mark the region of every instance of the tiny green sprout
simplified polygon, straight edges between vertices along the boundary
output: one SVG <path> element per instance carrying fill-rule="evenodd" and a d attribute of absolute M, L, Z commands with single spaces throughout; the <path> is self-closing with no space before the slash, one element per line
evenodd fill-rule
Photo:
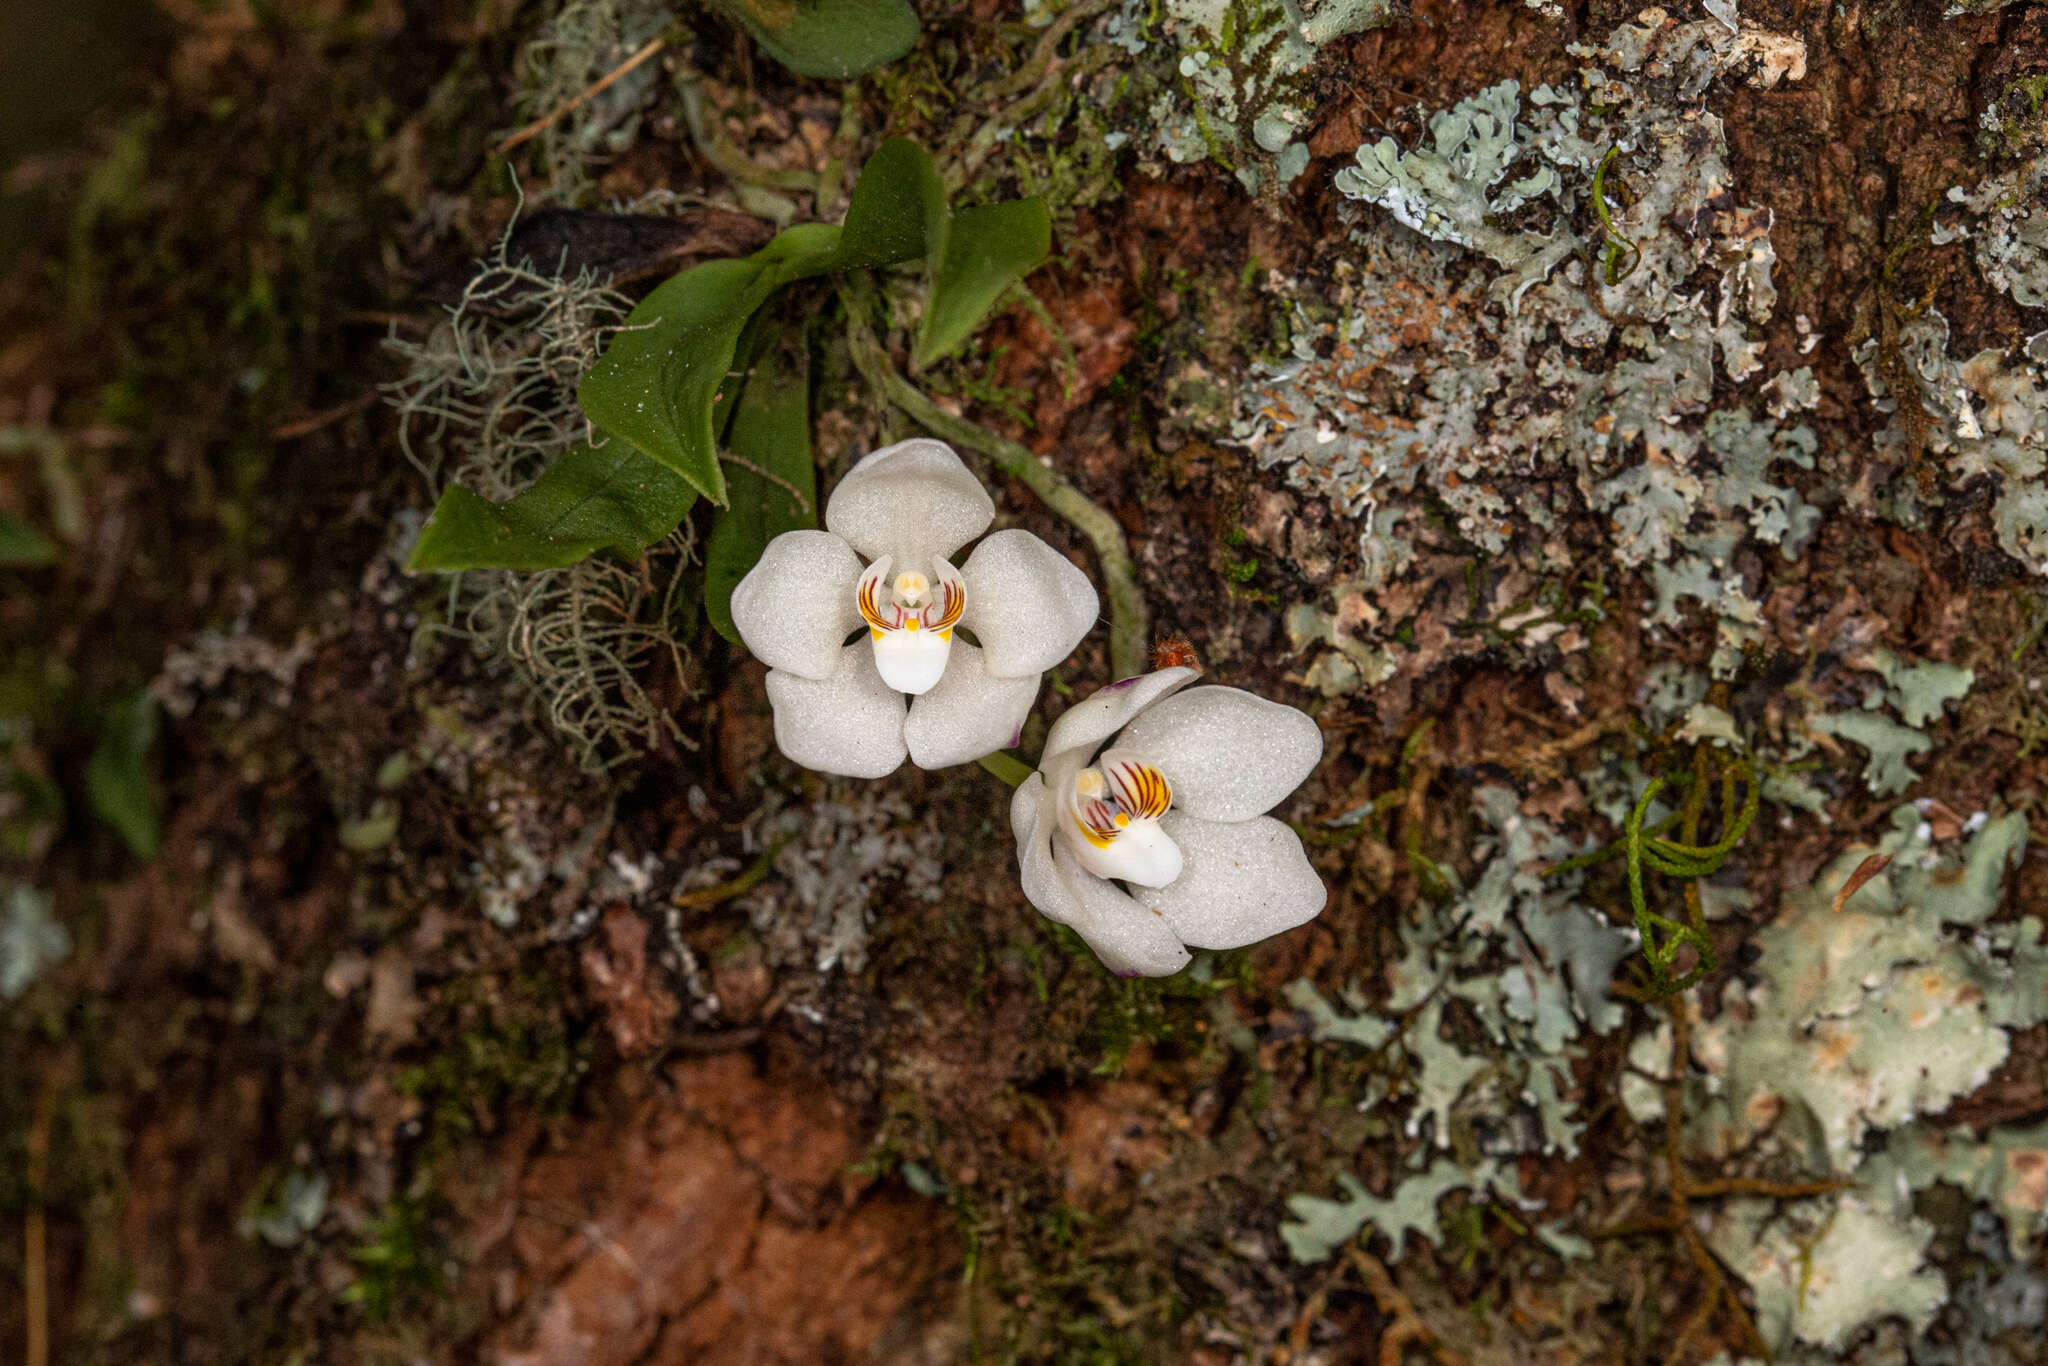
<path fill-rule="evenodd" d="M 1696 882 L 1719 871 L 1756 819 L 1762 786 L 1748 758 L 1738 757 L 1723 761 L 1721 775 L 1722 838 L 1710 845 L 1692 844 L 1711 785 L 1707 770 L 1711 750 L 1704 741 L 1696 750 L 1691 774 L 1679 780 L 1683 796 L 1678 809 L 1646 830 L 1644 823 L 1653 801 L 1672 781 L 1662 776 L 1652 780 L 1631 810 L 1620 841 L 1551 866 L 1546 875 L 1593 866 L 1618 856 L 1625 857 L 1631 906 L 1651 978 L 1648 994 L 1658 1000 L 1676 994 L 1716 969 L 1718 960 L 1707 926 Z M 1686 880 L 1687 920 L 1677 920 L 1650 909 L 1644 887 L 1644 868 Z M 1694 949 L 1698 960 L 1683 976 L 1674 978 L 1671 971 L 1687 944 Z M 1666 838 L 1664 832 L 1682 824 L 1688 842 Z M 1739 809 L 1736 800 L 1738 783 L 1745 792 Z"/>
<path fill-rule="evenodd" d="M 1592 192 L 1592 203 L 1606 236 L 1602 271 L 1605 282 L 1610 287 L 1618 284 L 1632 274 L 1640 263 L 1642 255 L 1640 248 L 1616 229 L 1610 214 L 1605 193 L 1606 176 L 1610 166 L 1619 154 L 1619 145 L 1609 149 L 1596 168 Z M 1619 265 L 1624 252 L 1628 253 L 1626 268 Z"/>

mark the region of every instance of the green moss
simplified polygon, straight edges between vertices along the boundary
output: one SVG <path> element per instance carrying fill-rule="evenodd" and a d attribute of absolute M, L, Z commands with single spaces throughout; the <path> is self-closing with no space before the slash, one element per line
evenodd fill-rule
<path fill-rule="evenodd" d="M 1107 988 L 1077 1043 L 1077 1053 L 1098 1058 L 1092 1070 L 1099 1076 L 1119 1076 L 1132 1050 L 1140 1043 L 1198 1049 L 1206 1043 L 1208 1032 L 1206 1002 L 1234 986 L 1250 989 L 1252 983 L 1249 957 L 1241 951 L 1198 958 L 1186 971 L 1167 978 L 1107 978 Z M 1064 926 L 1053 926 L 1056 933 L 1073 941 L 1063 946 L 1074 961 L 1093 963 L 1086 946 Z"/>
<path fill-rule="evenodd" d="M 404 1069 L 397 1078 L 398 1090 L 421 1100 L 432 1120 L 428 1163 L 462 1137 L 495 1129 L 499 1113 L 511 1106 L 527 1106 L 546 1114 L 561 1114 L 573 1100 L 588 1065 L 588 1041 L 572 1033 L 563 1018 L 557 995 L 543 977 L 525 976 L 515 979 L 509 993 L 476 998 L 488 989 L 481 982 L 456 987 L 457 1012 L 472 1019 L 447 1050 L 424 1063 Z"/>
<path fill-rule="evenodd" d="M 989 1288 L 1003 1308 L 995 1322 L 984 1322 L 979 1298 L 968 1299 L 974 1361 L 1007 1366 L 1142 1366 L 1158 1360 L 1157 1349 L 1186 1311 L 1172 1285 L 1151 1271 L 1151 1264 L 1134 1256 L 1122 1227 L 1061 1199 L 999 1209 L 968 1198 L 955 1198 L 967 1251 L 966 1280 Z"/>
<path fill-rule="evenodd" d="M 430 1194 L 395 1197 L 375 1218 L 362 1241 L 349 1254 L 359 1271 L 340 1296 L 343 1303 L 358 1305 L 367 1317 L 381 1323 L 446 1293 L 442 1264 L 445 1254 L 434 1226 L 440 1202 Z"/>

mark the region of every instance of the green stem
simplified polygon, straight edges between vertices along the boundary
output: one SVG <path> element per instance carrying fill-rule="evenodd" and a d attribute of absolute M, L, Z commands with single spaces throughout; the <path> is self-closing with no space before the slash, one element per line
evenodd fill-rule
<path fill-rule="evenodd" d="M 977 762 L 986 770 L 1002 780 L 1012 788 L 1016 788 L 1032 776 L 1035 770 L 1008 752 L 997 751 L 983 756 Z"/>
<path fill-rule="evenodd" d="M 817 217 L 822 221 L 838 203 L 845 170 L 845 163 L 842 151 L 857 145 L 860 129 L 860 80 L 856 77 L 841 87 L 842 109 L 838 128 L 829 150 L 825 166 L 819 175 L 814 207 Z"/>
<path fill-rule="evenodd" d="M 1108 598 L 1112 674 L 1121 679 L 1147 670 L 1149 615 L 1123 531 L 1113 516 L 1027 448 L 945 411 L 894 368 L 873 329 L 872 283 L 842 277 L 841 294 L 849 315 L 848 337 L 854 364 L 869 384 L 916 422 L 942 438 L 980 453 L 1003 471 L 1025 483 L 1051 509 L 1087 538 L 1096 552 Z"/>
<path fill-rule="evenodd" d="M 1618 145 L 1609 149 L 1596 168 L 1592 192 L 1593 207 L 1607 237 L 1603 269 L 1606 284 L 1613 287 L 1632 274 L 1641 260 L 1641 252 L 1634 242 L 1622 235 L 1614 226 L 1605 197 L 1605 182 L 1608 170 L 1620 152 Z M 1620 269 L 1621 254 L 1624 250 L 1630 253 L 1626 269 Z"/>
<path fill-rule="evenodd" d="M 727 141 L 719 124 L 717 111 L 711 107 L 702 87 L 703 76 L 695 72 L 687 72 L 676 81 L 687 126 L 697 151 L 718 170 L 733 180 L 759 188 L 783 191 L 818 191 L 820 183 L 818 175 L 796 169 L 759 166 Z"/>

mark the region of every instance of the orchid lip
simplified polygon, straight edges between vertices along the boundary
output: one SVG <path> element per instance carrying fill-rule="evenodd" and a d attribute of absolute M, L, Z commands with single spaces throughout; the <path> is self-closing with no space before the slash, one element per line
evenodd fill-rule
<path fill-rule="evenodd" d="M 1129 750 L 1109 750 L 1094 765 L 1079 770 L 1064 782 L 1067 819 L 1063 827 L 1074 855 L 1095 876 L 1150 888 L 1166 887 L 1179 877 L 1183 864 L 1180 848 L 1159 824 L 1172 801 L 1170 784 L 1160 770 Z"/>
<path fill-rule="evenodd" d="M 868 566 L 856 584 L 856 604 L 867 627 L 878 673 L 888 686 L 904 694 L 923 695 L 937 685 L 945 671 L 956 627 L 966 607 L 966 587 L 958 571 L 942 557 L 934 557 L 932 579 L 911 567 L 890 576 L 895 557 L 885 555 Z"/>

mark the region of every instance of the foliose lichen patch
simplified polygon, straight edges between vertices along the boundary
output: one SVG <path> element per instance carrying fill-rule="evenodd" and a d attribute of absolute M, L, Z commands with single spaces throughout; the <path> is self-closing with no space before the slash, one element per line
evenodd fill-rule
<path fill-rule="evenodd" d="M 1168 0 L 1128 0 L 1101 25 L 1102 36 L 1131 55 L 1165 67 L 1153 77 L 1155 89 L 1144 109 L 1147 148 L 1181 164 L 1211 159 L 1231 170 L 1248 191 L 1258 193 L 1284 188 L 1306 170 L 1311 155 L 1301 139 L 1311 108 L 1305 81 L 1324 44 L 1389 23 L 1396 15 L 1390 0 Z"/>
<path fill-rule="evenodd" d="M 1261 463 L 1357 522 L 1358 578 L 1335 589 L 1337 602 L 1395 587 L 1431 548 L 1459 547 L 1539 573 L 1569 563 L 1574 539 L 1598 534 L 1618 568 L 1648 577 L 1651 621 L 1672 628 L 1696 605 L 1717 623 L 1716 673 L 1729 674 L 1759 632 L 1761 555 L 1798 556 L 1819 520 L 1792 481 L 1814 462 L 1815 434 L 1795 416 L 1819 399 L 1810 371 L 1763 376 L 1762 331 L 1776 310 L 1769 208 L 1739 202 L 1720 121 L 1697 98 L 1718 78 L 1771 86 L 1804 75 L 1800 39 L 1712 19 L 1684 23 L 1651 8 L 1598 43 L 1571 49 L 1586 62 L 1574 83 L 1526 91 L 1507 80 L 1432 116 L 1428 144 L 1404 148 L 1388 138 L 1363 146 L 1335 184 L 1367 208 L 1346 245 L 1302 275 L 1275 283 L 1294 316 L 1288 356 L 1257 366 L 1232 433 Z M 1379 681 L 1389 671 L 1383 627 L 1349 621 L 1341 635 L 1304 618 L 1299 639 L 1357 645 L 1333 689 Z"/>
<path fill-rule="evenodd" d="M 1316 1038 L 1400 1049 L 1408 1065 L 1394 1073 L 1375 1073 L 1358 1105 L 1406 1105 L 1406 1133 L 1420 1139 L 1396 1188 L 1385 1198 L 1371 1196 L 1354 1178 L 1340 1177 L 1348 1196 L 1335 1202 L 1309 1193 L 1291 1198 L 1282 1236 L 1298 1260 L 1315 1261 L 1365 1228 L 1388 1234 L 1398 1258 L 1407 1231 L 1441 1243 L 1437 1200 L 1455 1190 L 1471 1190 L 1519 1204 L 1524 1198 L 1512 1158 L 1526 1154 L 1576 1154 L 1584 1127 L 1574 1065 L 1584 1060 L 1588 1038 L 1620 1027 L 1624 1011 L 1608 992 L 1617 967 L 1638 945 L 1634 931 L 1618 928 L 1580 902 L 1578 873 L 1544 878 L 1544 868 L 1582 851 L 1543 820 L 1523 813 L 1511 790 L 1488 785 L 1474 799 L 1487 831 L 1478 878 L 1402 927 L 1403 957 L 1386 971 L 1391 994 L 1379 1009 L 1346 1019 L 1302 982 L 1292 995 L 1315 1019 Z M 1560 1224 L 1547 1223 L 1535 1231 L 1561 1255 L 1582 1255 L 1587 1247 Z"/>
<path fill-rule="evenodd" d="M 2005 878 L 2027 843 L 2024 816 L 1978 817 L 1961 848 L 1940 846 L 1916 807 L 1905 806 L 1877 847 L 1849 849 L 1813 886 L 1788 896 L 1774 921 L 1756 937 L 1755 983 L 1729 982 L 1716 1015 L 1695 1030 L 1692 1055 L 1700 1070 L 1687 1084 L 1687 1145 L 1709 1161 L 1784 1158 L 1806 1174 L 1853 1179 L 1841 1194 L 1778 1205 L 1758 1200 L 1733 1201 L 1718 1215 L 1708 1241 L 1756 1293 L 1758 1328 L 1776 1351 L 1798 1346 L 1836 1352 L 1865 1326 L 1893 1315 L 1922 1330 L 1948 1298 L 1948 1282 L 1926 1259 L 1936 1229 L 1915 1210 L 1914 1196 L 1940 1182 L 1957 1188 L 2000 1221 L 2015 1256 L 2040 1234 L 2048 1198 L 2048 1132 L 2035 1128 L 1950 1129 L 1933 1118 L 1984 1083 L 2009 1054 L 2009 1032 L 2048 1019 L 2048 955 L 2037 919 L 1997 920 Z M 1639 1038 L 1630 1059 L 1652 1079 L 1669 1070 L 1670 1034 Z M 1663 1095 L 1654 1084 L 1624 1086 L 1624 1103 L 1644 1122 L 1662 1115 Z M 1836 905 L 1852 874 L 1877 872 Z"/>

